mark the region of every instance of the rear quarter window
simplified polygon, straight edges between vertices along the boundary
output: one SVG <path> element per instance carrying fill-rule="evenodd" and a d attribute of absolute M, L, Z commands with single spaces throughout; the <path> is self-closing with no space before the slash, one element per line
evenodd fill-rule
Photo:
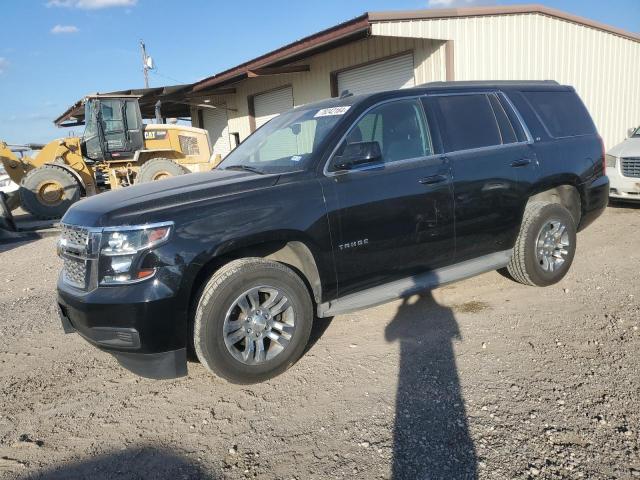
<path fill-rule="evenodd" d="M 556 138 L 596 134 L 596 129 L 587 110 L 575 92 L 569 91 L 528 91 L 523 94 L 551 136 Z"/>

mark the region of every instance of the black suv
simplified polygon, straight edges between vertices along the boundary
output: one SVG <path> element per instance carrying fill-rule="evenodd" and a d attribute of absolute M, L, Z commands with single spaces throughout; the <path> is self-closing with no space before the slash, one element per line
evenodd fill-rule
<path fill-rule="evenodd" d="M 58 282 L 58 302 L 65 332 L 77 331 L 92 344 L 113 354 L 123 366 L 144 377 L 171 378 L 187 374 L 187 352 L 192 349 L 206 368 L 231 381 L 246 383 L 264 380 L 285 370 L 303 354 L 315 316 L 327 317 L 368 307 L 494 269 L 502 269 L 520 283 L 541 286 L 553 285 L 567 273 L 576 251 L 576 232 L 591 223 L 607 205 L 609 183 L 605 173 L 603 147 L 590 116 L 573 88 L 552 82 L 431 83 L 417 88 L 333 99 L 284 112 L 251 135 L 214 170 L 141 185 L 88 198 L 74 205 L 63 218 L 59 253 L 65 263 Z"/>

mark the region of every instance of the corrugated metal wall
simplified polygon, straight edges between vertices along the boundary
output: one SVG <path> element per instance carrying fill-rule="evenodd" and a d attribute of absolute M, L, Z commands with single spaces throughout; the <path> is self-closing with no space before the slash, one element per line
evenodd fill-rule
<path fill-rule="evenodd" d="M 511 15 L 384 22 L 373 24 L 372 35 L 404 38 L 409 37 L 454 40 L 455 80 L 491 80 L 550 79 L 574 86 L 589 109 L 608 149 L 625 139 L 627 130 L 640 124 L 640 43 L 632 40 L 586 26 L 540 14 Z"/>
<path fill-rule="evenodd" d="M 414 51 L 415 84 L 446 79 L 443 42 L 426 39 L 369 37 L 326 52 L 315 55 L 298 63 L 310 65 L 310 71 L 306 72 L 251 78 L 232 86 L 237 89 L 236 94 L 219 97 L 217 101 L 224 101 L 228 107 L 238 111 L 229 111 L 229 132 L 239 132 L 241 141 L 250 134 L 247 97 L 252 95 L 288 85 L 293 87 L 294 106 L 302 105 L 331 97 L 330 74 L 335 71 L 407 51 Z"/>

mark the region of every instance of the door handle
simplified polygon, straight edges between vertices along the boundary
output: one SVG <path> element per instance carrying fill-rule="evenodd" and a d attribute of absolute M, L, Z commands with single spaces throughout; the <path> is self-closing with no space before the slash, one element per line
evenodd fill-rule
<path fill-rule="evenodd" d="M 511 163 L 511 167 L 523 167 L 531 164 L 532 163 L 532 159 L 528 158 L 521 158 L 523 159 L 516 160 Z"/>
<path fill-rule="evenodd" d="M 444 175 L 432 175 L 434 176 L 430 176 L 422 178 L 418 180 L 420 184 L 427 185 L 432 185 L 444 182 L 448 179 L 448 177 Z"/>

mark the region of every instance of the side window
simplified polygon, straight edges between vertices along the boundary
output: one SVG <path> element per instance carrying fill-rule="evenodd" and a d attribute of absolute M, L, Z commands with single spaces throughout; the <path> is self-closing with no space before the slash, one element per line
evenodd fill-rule
<path fill-rule="evenodd" d="M 427 156 L 433 154 L 429 134 L 421 106 L 417 100 L 411 99 L 386 103 L 372 109 L 365 115 L 352 127 L 335 155 L 339 157 L 347 144 L 365 142 L 377 142 L 380 147 L 384 164 L 402 160 Z"/>
<path fill-rule="evenodd" d="M 524 91 L 523 94 L 551 135 L 556 138 L 592 134 L 596 132 L 595 127 L 588 112 L 576 93 L 569 91 Z"/>
<path fill-rule="evenodd" d="M 101 111 L 103 127 L 105 134 L 124 132 L 124 126 L 120 101 L 105 100 L 101 102 Z"/>
<path fill-rule="evenodd" d="M 518 141 L 515 131 L 504 109 L 496 96 L 492 94 L 488 96 L 498 123 L 501 135 L 502 143 L 505 144 L 514 143 Z"/>
<path fill-rule="evenodd" d="M 483 94 L 451 95 L 433 98 L 439 107 L 441 119 L 441 133 L 443 138 L 445 151 L 448 152 L 492 146 L 503 144 L 496 117 L 487 95 Z"/>
<path fill-rule="evenodd" d="M 130 130 L 137 130 L 140 128 L 138 116 L 138 110 L 136 106 L 137 101 L 126 101 L 126 112 L 127 128 Z"/>

